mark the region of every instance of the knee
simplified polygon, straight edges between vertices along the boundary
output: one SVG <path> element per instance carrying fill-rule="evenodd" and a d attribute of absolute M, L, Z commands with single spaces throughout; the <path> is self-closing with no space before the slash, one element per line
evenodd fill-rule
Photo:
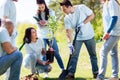
<path fill-rule="evenodd" d="M 101 49 L 100 52 L 100 56 L 105 57 L 106 57 L 108 52 L 104 49 Z"/>
<path fill-rule="evenodd" d="M 47 71 L 49 72 L 53 69 L 51 68 L 53 67 L 49 66 Z"/>
<path fill-rule="evenodd" d="M 21 60 L 22 62 L 23 57 L 21 52 L 19 51 L 15 51 L 15 52 L 17 59 Z"/>
<path fill-rule="evenodd" d="M 37 55 L 33 53 L 32 53 L 29 55 L 30 59 L 35 60 L 37 60 Z"/>

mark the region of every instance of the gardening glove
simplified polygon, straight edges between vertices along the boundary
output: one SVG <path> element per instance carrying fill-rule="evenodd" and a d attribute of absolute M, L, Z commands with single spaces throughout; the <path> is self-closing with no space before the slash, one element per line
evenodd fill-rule
<path fill-rule="evenodd" d="M 86 24 L 82 23 L 81 24 L 77 26 L 77 30 L 78 29 L 84 26 Z"/>
<path fill-rule="evenodd" d="M 74 47 L 72 43 L 69 43 L 70 54 L 71 54 L 75 51 Z"/>

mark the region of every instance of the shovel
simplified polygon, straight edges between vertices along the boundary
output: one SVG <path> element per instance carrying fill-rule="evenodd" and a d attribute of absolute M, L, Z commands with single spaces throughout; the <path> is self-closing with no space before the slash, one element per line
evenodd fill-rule
<path fill-rule="evenodd" d="M 67 66 L 66 70 L 63 70 L 58 79 L 59 80 L 64 80 L 67 75 L 69 71 L 68 68 L 71 58 L 72 55 L 70 55 Z"/>
<path fill-rule="evenodd" d="M 63 70 L 58 79 L 59 80 L 64 80 L 67 75 L 69 72 L 68 68 L 69 68 L 70 61 L 72 56 L 72 54 L 70 54 L 67 66 L 66 70 Z M 75 46 L 75 42 L 77 37 L 78 32 L 79 34 L 80 28 L 79 26 L 76 30 L 75 28 L 75 34 L 76 32 L 73 42 L 73 46 Z"/>

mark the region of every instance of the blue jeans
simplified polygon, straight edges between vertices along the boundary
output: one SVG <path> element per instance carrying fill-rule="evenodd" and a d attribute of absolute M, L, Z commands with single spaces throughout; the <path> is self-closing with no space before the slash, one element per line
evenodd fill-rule
<path fill-rule="evenodd" d="M 55 58 L 56 58 L 59 65 L 62 70 L 64 69 L 64 66 L 61 58 L 59 54 L 59 51 L 57 43 L 55 38 L 54 38 L 52 47 L 55 51 Z M 44 39 L 45 47 L 46 48 L 47 43 L 49 45 L 53 42 L 49 42 L 49 39 Z"/>
<path fill-rule="evenodd" d="M 107 56 L 109 52 L 110 52 L 110 53 L 112 60 L 112 77 L 118 77 L 118 48 L 117 50 L 118 46 L 118 41 L 120 36 L 110 36 L 110 38 L 104 42 L 104 43 L 100 51 L 100 64 L 99 73 L 98 77 L 102 79 L 104 79 L 105 73 L 106 73 L 107 61 Z"/>
<path fill-rule="evenodd" d="M 84 43 L 89 53 L 90 59 L 92 66 L 92 70 L 93 74 L 94 74 L 98 73 L 98 69 L 97 60 L 95 48 L 97 48 L 95 46 L 95 42 L 93 37 L 92 39 L 86 40 L 76 40 L 75 45 L 75 51 L 72 55 L 69 66 L 68 71 L 69 69 L 69 73 L 73 74 L 73 76 L 76 71 L 76 68 L 78 60 L 78 58 L 82 44 Z"/>
<path fill-rule="evenodd" d="M 19 51 L 17 50 L 12 53 L 13 54 L 7 55 L 0 57 L 0 75 L 4 74 L 9 67 L 10 67 L 10 74 L 8 80 L 19 80 L 20 73 L 22 61 L 22 53 Z"/>

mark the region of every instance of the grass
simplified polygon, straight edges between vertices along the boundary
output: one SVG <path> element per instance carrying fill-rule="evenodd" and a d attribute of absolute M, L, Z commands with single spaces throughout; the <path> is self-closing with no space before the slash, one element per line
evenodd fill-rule
<path fill-rule="evenodd" d="M 75 75 L 76 79 L 74 80 L 92 80 L 93 78 L 91 67 L 91 65 L 88 53 L 85 46 L 83 45 L 79 56 L 78 63 Z M 60 39 L 57 35 L 57 39 L 60 53 L 61 56 L 65 67 L 66 67 L 69 56 L 69 51 L 66 41 L 63 41 L 66 38 L 64 33 L 57 33 L 60 37 Z M 52 70 L 49 74 L 49 78 L 47 79 L 43 79 L 45 80 L 58 80 L 59 74 L 60 76 L 61 71 L 57 63 L 56 59 L 54 59 L 54 63 L 51 64 L 52 68 Z M 23 24 L 25 25 L 19 25 L 23 27 L 18 27 L 18 31 L 19 29 L 18 34 L 19 34 L 16 41 L 17 41 L 17 46 L 19 47 L 22 42 L 22 40 L 24 33 L 23 35 L 25 28 L 27 28 L 29 26 L 36 26 L 34 25 L 29 25 Z M 111 59 L 109 54 L 108 56 L 108 64 L 106 73 L 106 77 L 110 77 L 111 75 Z M 22 66 L 21 71 L 20 77 L 22 77 L 26 75 L 30 74 L 30 70 L 27 69 Z M 96 49 L 98 60 L 98 66 L 99 64 L 99 53 L 102 43 L 102 42 L 96 44 Z M 5 80 L 5 76 L 3 74 L 1 77 L 0 75 L 0 80 Z M 23 47 L 22 52 L 24 56 L 25 54 L 24 48 Z M 43 78 L 44 76 L 44 74 L 40 74 L 41 75 L 39 76 Z M 120 47 L 118 48 L 119 50 L 117 51 L 120 51 Z M 62 40 L 61 42 L 60 40 L 61 38 Z M 119 66 L 120 68 L 120 63 Z M 119 55 L 120 57 L 120 54 Z M 120 59 L 119 60 L 120 62 Z M 120 78 L 120 75 L 119 76 Z"/>

